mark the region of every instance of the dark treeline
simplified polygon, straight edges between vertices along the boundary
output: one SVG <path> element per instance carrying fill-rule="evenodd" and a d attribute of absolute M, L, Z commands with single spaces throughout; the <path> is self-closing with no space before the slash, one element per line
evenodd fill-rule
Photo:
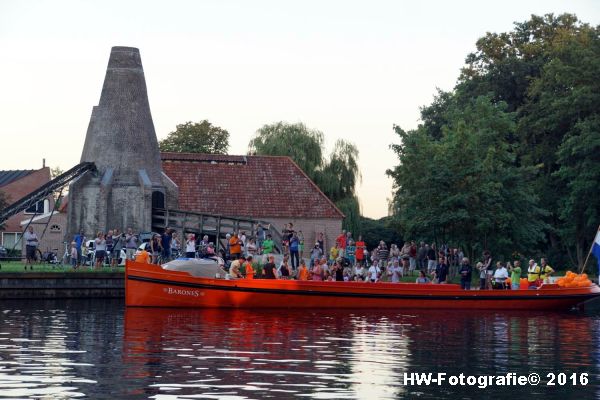
<path fill-rule="evenodd" d="M 488 33 L 476 42 L 476 51 L 468 56 L 454 89 L 449 92 L 439 91 L 433 102 L 420 110 L 422 123 L 415 130 L 405 131 L 395 125 L 401 143 L 391 146 L 399 158 L 400 164 L 387 172 L 395 183 L 393 204 L 394 222 L 405 238 L 425 239 L 462 246 L 468 254 L 480 256 L 480 250 L 487 249 L 502 257 L 547 255 L 559 266 L 582 265 L 600 220 L 600 28 L 581 22 L 572 14 L 550 15 L 532 17 L 528 22 L 516 23 L 512 31 L 504 33 Z"/>

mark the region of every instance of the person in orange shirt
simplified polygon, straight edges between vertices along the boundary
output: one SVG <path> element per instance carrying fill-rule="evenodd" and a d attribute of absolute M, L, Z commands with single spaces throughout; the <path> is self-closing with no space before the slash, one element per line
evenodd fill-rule
<path fill-rule="evenodd" d="M 302 259 L 301 258 L 300 265 L 298 271 L 298 277 L 297 279 L 302 281 L 306 281 L 308 280 L 309 272 L 304 260 Z"/>
<path fill-rule="evenodd" d="M 232 236 L 229 240 L 229 246 L 230 260 L 234 260 L 238 259 L 241 255 L 241 247 L 242 243 L 238 236 L 237 232 L 234 232 Z"/>
<path fill-rule="evenodd" d="M 135 262 L 140 263 L 144 263 L 149 264 L 150 262 L 150 255 L 144 248 L 139 254 L 135 256 Z"/>
<path fill-rule="evenodd" d="M 253 258 L 250 254 L 246 259 L 246 262 L 244 263 L 245 269 L 245 275 L 246 279 L 254 279 L 254 274 L 255 272 L 253 268 L 252 263 Z"/>

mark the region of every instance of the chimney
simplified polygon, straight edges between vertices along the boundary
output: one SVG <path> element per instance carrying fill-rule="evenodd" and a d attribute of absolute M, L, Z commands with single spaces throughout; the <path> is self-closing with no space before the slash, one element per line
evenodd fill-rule
<path fill-rule="evenodd" d="M 68 232 L 73 233 L 83 230 L 88 236 L 96 232 L 117 228 L 123 231 L 130 227 L 139 232 L 149 232 L 152 227 L 152 208 L 175 208 L 178 201 L 178 188 L 163 172 L 159 149 L 150 109 L 144 72 L 139 50 L 131 47 L 112 47 L 98 106 L 93 107 L 82 153 L 81 162 L 95 162 L 97 173 L 90 172 L 73 182 L 69 189 Z"/>

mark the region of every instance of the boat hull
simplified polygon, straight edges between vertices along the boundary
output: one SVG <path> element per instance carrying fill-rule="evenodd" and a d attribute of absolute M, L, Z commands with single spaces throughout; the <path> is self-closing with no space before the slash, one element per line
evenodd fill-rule
<path fill-rule="evenodd" d="M 556 285 L 547 285 L 537 290 L 461 290 L 459 286 L 452 284 L 436 285 L 430 284 L 422 285 L 407 283 L 324 282 L 287 280 L 245 279 L 233 280 L 198 278 L 183 272 L 165 270 L 155 265 L 127 262 L 126 275 L 126 306 L 214 308 L 341 308 L 362 309 L 379 308 L 432 309 L 491 309 L 536 310 L 566 310 L 600 295 L 600 289 L 595 285 L 585 288 L 560 288 Z"/>

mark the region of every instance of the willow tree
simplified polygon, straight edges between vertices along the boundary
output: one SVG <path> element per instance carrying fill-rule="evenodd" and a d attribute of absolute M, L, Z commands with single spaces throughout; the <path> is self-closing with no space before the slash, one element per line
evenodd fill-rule
<path fill-rule="evenodd" d="M 298 165 L 312 180 L 316 182 L 324 164 L 323 157 L 324 136 L 322 132 L 314 129 L 309 129 L 304 123 L 289 124 L 285 122 L 277 122 L 277 123 L 265 125 L 258 130 L 256 134 L 251 140 L 249 144 L 249 150 L 251 154 L 268 155 L 277 155 L 288 156 L 294 160 Z"/>
<path fill-rule="evenodd" d="M 324 136 L 321 131 L 309 128 L 303 123 L 291 124 L 284 122 L 263 125 L 249 143 L 249 154 L 290 156 L 299 166 L 336 205 L 346 216 L 343 224 L 344 228 L 355 232 L 359 232 L 360 222 L 360 206 L 355 190 L 361 177 L 358 165 L 358 149 L 354 144 L 341 139 L 336 142 L 332 151 L 328 157 L 324 157 Z"/>

